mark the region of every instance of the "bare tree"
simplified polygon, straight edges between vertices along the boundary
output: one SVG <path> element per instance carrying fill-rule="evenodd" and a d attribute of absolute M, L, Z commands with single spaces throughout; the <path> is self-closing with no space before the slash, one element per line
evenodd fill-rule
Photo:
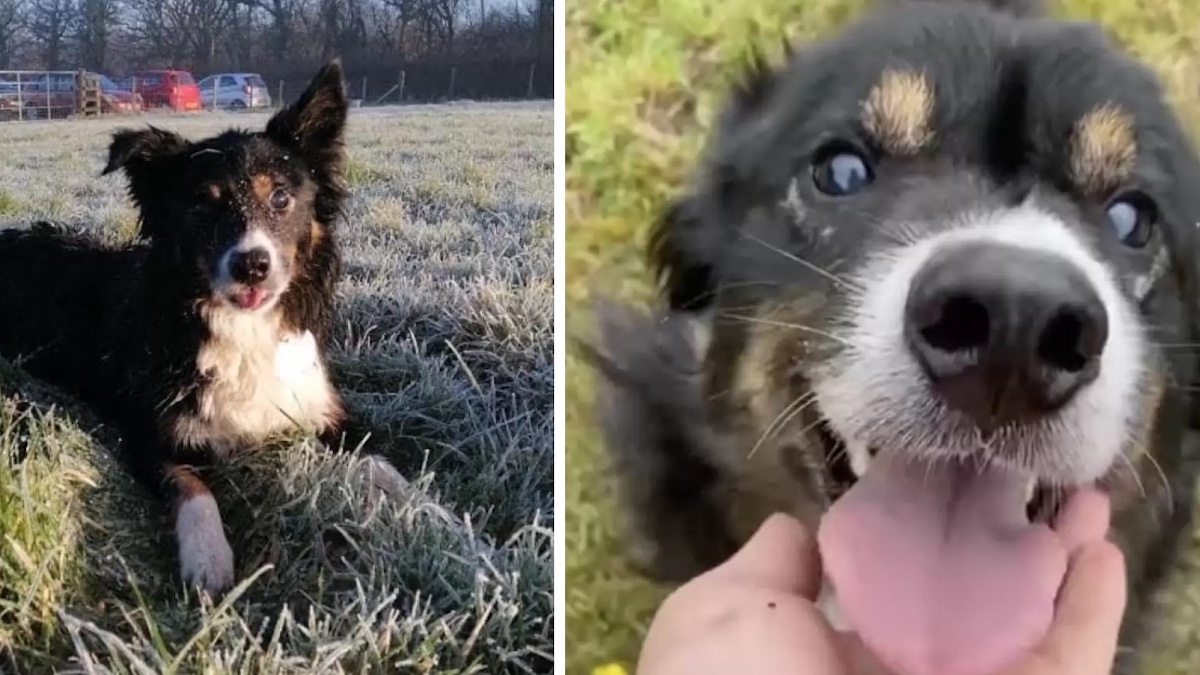
<path fill-rule="evenodd" d="M 406 97 L 444 96 L 451 67 L 457 67 L 456 90 L 465 95 L 524 95 L 531 89 L 545 91 L 552 56 L 554 0 L 0 0 L 0 67 L 73 69 L 78 67 L 117 74 L 150 67 L 182 68 L 201 76 L 225 69 L 253 70 L 276 82 L 301 78 L 327 58 L 340 55 L 357 80 L 394 88 L 403 71 Z"/>
<path fill-rule="evenodd" d="M 228 24 L 227 35 L 223 42 L 225 54 L 229 60 L 240 67 L 253 63 L 257 52 L 255 48 L 259 40 L 257 39 L 261 34 L 261 25 L 257 23 L 254 8 L 237 1 L 233 5 Z"/>
<path fill-rule="evenodd" d="M 364 0 L 320 0 L 320 24 L 322 31 L 321 45 L 323 59 L 359 51 L 369 43 Z"/>
<path fill-rule="evenodd" d="M 129 35 L 130 41 L 141 54 L 141 60 L 149 60 L 173 65 L 179 62 L 184 53 L 181 43 L 169 39 L 169 29 L 166 8 L 169 0 L 130 0 L 125 28 Z"/>
<path fill-rule="evenodd" d="M 394 10 L 391 21 L 387 21 L 381 28 L 387 32 L 380 38 L 391 47 L 393 52 L 403 61 L 409 55 L 410 30 L 421 14 L 420 0 L 382 0 L 382 8 Z"/>
<path fill-rule="evenodd" d="M 210 69 L 216 60 L 218 47 L 229 33 L 236 5 L 234 0 L 131 0 L 128 28 L 147 56 L 160 61 L 165 60 L 172 66 L 188 66 L 202 71 Z"/>
<path fill-rule="evenodd" d="M 15 53 L 18 34 L 22 27 L 26 4 L 25 0 L 0 0 L 0 68 L 6 69 L 11 67 Z"/>
<path fill-rule="evenodd" d="M 428 46 L 437 45 L 437 49 L 447 55 L 452 54 L 455 46 L 455 38 L 460 8 L 463 0 L 422 0 L 421 7 L 422 23 Z"/>
<path fill-rule="evenodd" d="M 554 5 L 553 0 L 536 0 L 536 14 L 534 34 L 534 51 L 539 59 L 552 58 L 554 47 L 554 18 L 553 11 Z"/>
<path fill-rule="evenodd" d="M 85 68 L 97 71 L 104 71 L 111 38 L 118 18 L 119 7 L 117 0 L 78 0 L 78 18 L 75 37 L 78 44 L 81 65 Z"/>
<path fill-rule="evenodd" d="M 31 0 L 28 16 L 28 28 L 32 36 L 42 50 L 42 58 L 45 68 L 52 70 L 58 70 L 64 66 L 68 37 L 73 33 L 78 17 L 77 9 L 73 0 Z"/>
<path fill-rule="evenodd" d="M 282 61 L 286 59 L 292 47 L 297 15 L 301 10 L 300 2 L 296 0 L 240 0 L 240 4 L 262 12 L 269 18 L 269 40 L 271 56 L 278 61 Z"/>

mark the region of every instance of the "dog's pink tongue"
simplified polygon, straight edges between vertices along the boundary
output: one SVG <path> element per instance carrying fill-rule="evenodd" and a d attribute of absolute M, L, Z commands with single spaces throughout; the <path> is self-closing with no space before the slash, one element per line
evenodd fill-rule
<path fill-rule="evenodd" d="M 1056 595 L 1067 568 L 1067 551 L 1047 525 L 1031 525 L 1025 515 L 1026 479 L 997 468 L 981 472 L 975 466 L 942 462 L 932 465 L 888 458 L 881 452 L 863 478 L 831 507 L 820 526 L 819 539 L 824 565 L 844 616 L 868 648 L 898 675 L 992 675 L 1012 663 L 1044 637 L 1053 616 Z"/>
<path fill-rule="evenodd" d="M 266 292 L 257 288 L 248 288 L 240 291 L 235 294 L 236 303 L 243 309 L 251 309 L 255 308 L 262 303 L 266 296 Z"/>

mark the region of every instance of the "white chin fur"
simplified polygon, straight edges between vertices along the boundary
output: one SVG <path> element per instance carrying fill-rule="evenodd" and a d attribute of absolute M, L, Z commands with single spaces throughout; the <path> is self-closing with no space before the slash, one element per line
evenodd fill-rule
<path fill-rule="evenodd" d="M 1125 299 L 1113 274 L 1057 217 L 1028 205 L 966 219 L 962 226 L 890 251 L 869 262 L 855 280 L 863 292 L 850 299 L 845 325 L 839 336 L 849 346 L 817 374 L 813 387 L 822 411 L 850 450 L 855 473 L 865 472 L 868 446 L 883 451 L 900 451 L 932 459 L 977 452 L 983 445 L 979 436 L 953 432 L 955 413 L 941 405 L 930 390 L 921 368 L 909 352 L 903 338 L 904 307 L 912 279 L 939 246 L 968 241 L 986 241 L 1056 253 L 1086 275 L 1108 313 L 1109 334 L 1097 379 L 1078 393 L 1058 414 L 1035 427 L 997 434 L 987 442 L 993 459 L 1030 472 L 1043 481 L 1071 485 L 1096 480 L 1114 464 L 1136 425 L 1140 407 L 1144 339 L 1134 307 Z"/>
<path fill-rule="evenodd" d="M 233 279 L 231 268 L 233 258 L 237 253 L 259 248 L 266 250 L 270 258 L 270 276 L 262 286 L 272 294 L 265 304 L 252 311 L 263 311 L 274 306 L 288 283 L 281 275 L 281 267 L 282 259 L 279 251 L 273 240 L 261 230 L 254 229 L 249 231 L 223 253 L 217 262 L 215 275 L 212 284 L 213 292 L 217 297 L 226 298 L 237 285 Z M 233 306 L 232 298 L 226 302 Z"/>

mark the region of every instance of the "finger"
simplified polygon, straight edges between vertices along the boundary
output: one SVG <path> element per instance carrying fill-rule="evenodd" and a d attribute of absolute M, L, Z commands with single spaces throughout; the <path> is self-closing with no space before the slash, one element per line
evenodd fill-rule
<path fill-rule="evenodd" d="M 1073 493 L 1054 522 L 1054 529 L 1062 539 L 1068 552 L 1073 552 L 1086 543 L 1101 541 L 1106 537 L 1110 522 L 1110 503 L 1107 495 L 1093 488 L 1084 488 Z"/>
<path fill-rule="evenodd" d="M 699 608 L 685 616 L 673 617 L 679 629 L 670 642 L 664 642 L 658 626 L 652 629 L 638 662 L 637 675 L 726 675 L 733 673 L 772 675 L 779 673 L 810 673 L 814 675 L 866 675 L 852 672 L 843 660 L 835 634 L 812 604 L 794 596 L 781 596 L 773 591 L 725 587 L 728 597 L 711 599 L 728 606 L 718 620 L 694 623 L 694 618 L 703 614 L 704 608 Z M 768 605 L 767 598 L 780 598 Z"/>
<path fill-rule="evenodd" d="M 802 523 L 789 515 L 775 514 L 768 518 L 750 540 L 726 562 L 705 575 L 726 583 L 733 581 L 798 595 L 810 601 L 815 600 L 821 586 L 821 568 L 815 540 Z"/>
<path fill-rule="evenodd" d="M 1036 648 L 1028 659 L 1008 675 L 1093 675 L 1109 673 L 1115 658 L 1120 625 L 1126 602 L 1125 571 L 1124 559 L 1119 549 L 1107 541 L 1086 543 L 1073 557 L 1059 599 L 1054 622 L 1046 639 Z"/>

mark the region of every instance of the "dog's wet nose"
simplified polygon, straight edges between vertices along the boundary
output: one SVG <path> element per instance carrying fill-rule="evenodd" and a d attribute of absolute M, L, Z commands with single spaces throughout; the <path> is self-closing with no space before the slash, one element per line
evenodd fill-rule
<path fill-rule="evenodd" d="M 905 339 L 945 404 L 970 416 L 986 431 L 1009 423 L 1031 420 L 1062 405 L 1099 374 L 1099 360 L 1108 338 L 1108 317 L 1103 303 L 1083 271 L 1062 256 L 1034 249 L 989 242 L 966 242 L 943 247 L 933 254 L 912 280 L 905 307 Z"/>
<path fill-rule="evenodd" d="M 234 252 L 230 261 L 230 273 L 233 279 L 240 283 L 250 285 L 262 282 L 267 276 L 270 270 L 271 261 L 269 252 L 265 248 L 257 247 L 247 250 Z"/>

